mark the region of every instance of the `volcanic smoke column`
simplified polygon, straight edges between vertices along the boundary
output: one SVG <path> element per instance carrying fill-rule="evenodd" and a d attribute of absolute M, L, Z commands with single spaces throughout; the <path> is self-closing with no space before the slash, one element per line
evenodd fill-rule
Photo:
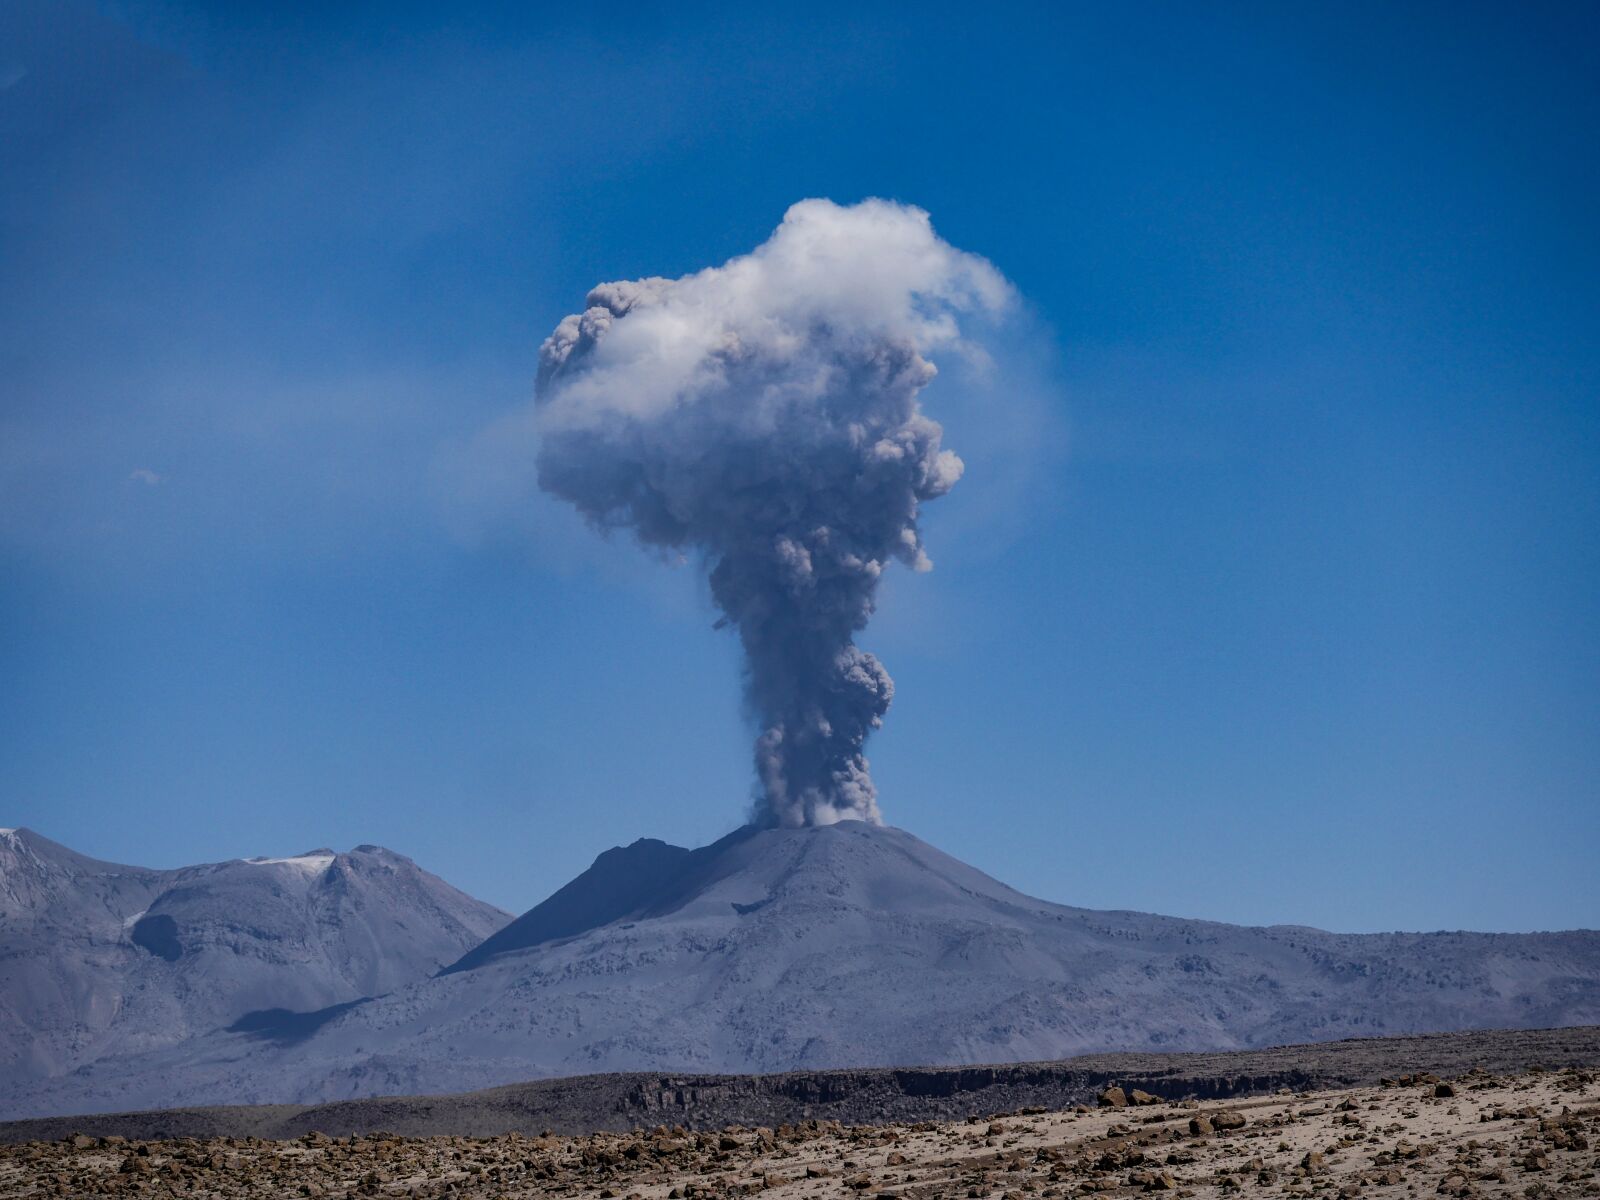
<path fill-rule="evenodd" d="M 598 285 L 587 297 L 585 312 L 565 317 L 542 346 L 536 396 L 539 486 L 575 505 L 596 527 L 629 530 L 643 545 L 705 558 L 714 600 L 738 631 L 747 659 L 748 702 L 763 727 L 754 750 L 766 821 L 790 826 L 879 817 L 863 744 L 891 704 L 894 684 L 880 662 L 853 642 L 873 612 L 878 581 L 891 558 L 920 571 L 930 567 L 917 526 L 920 504 L 944 494 L 960 479 L 963 463 L 940 445 L 941 427 L 921 413 L 918 396 L 936 372 L 924 355 L 939 349 L 974 350 L 959 334 L 958 315 L 1001 310 L 1010 299 L 1010 287 L 988 263 L 942 242 L 922 210 L 873 199 L 850 207 L 809 199 L 793 206 L 770 239 L 752 253 L 677 280 L 654 278 Z"/>

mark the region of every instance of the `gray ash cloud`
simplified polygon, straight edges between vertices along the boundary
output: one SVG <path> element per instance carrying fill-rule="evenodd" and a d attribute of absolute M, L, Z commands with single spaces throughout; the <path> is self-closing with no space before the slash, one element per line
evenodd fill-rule
<path fill-rule="evenodd" d="M 602 284 L 589 294 L 584 312 L 565 318 L 542 346 L 536 396 L 539 486 L 572 504 L 596 527 L 630 531 L 642 544 L 705 561 L 713 598 L 741 639 L 747 663 L 747 700 L 761 727 L 755 746 L 759 821 L 790 826 L 879 817 L 863 745 L 893 700 L 893 683 L 880 661 L 854 643 L 873 613 L 879 580 L 890 561 L 928 570 L 918 522 L 921 504 L 945 494 L 961 477 L 961 459 L 941 446 L 941 427 L 922 413 L 918 398 L 935 374 L 931 352 L 975 353 L 957 318 L 1001 310 L 1011 299 L 1008 285 L 988 263 L 940 241 L 923 211 L 877 199 L 847 207 L 812 199 L 793 206 L 769 241 L 750 254 L 677 280 L 657 278 Z"/>

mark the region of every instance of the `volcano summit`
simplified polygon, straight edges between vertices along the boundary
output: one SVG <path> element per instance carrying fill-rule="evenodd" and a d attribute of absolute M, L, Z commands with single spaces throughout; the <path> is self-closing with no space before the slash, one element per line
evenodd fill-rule
<path fill-rule="evenodd" d="M 1098 1049 L 1225 1049 L 1368 1035 L 1497 1027 L 1546 1027 L 1600 1022 L 1600 933 L 1343 935 L 1290 926 L 1255 928 L 1127 912 L 1092 911 L 1030 899 L 896 828 L 849 821 L 821 827 L 742 829 L 695 851 L 647 840 L 605 852 L 589 870 L 431 979 L 308 1019 L 246 1021 L 153 1053 L 105 1058 L 68 1076 L 0 1092 L 0 1109 L 13 1115 L 220 1103 L 301 1101 L 466 1089 L 543 1076 L 640 1069 L 745 1072 L 833 1066 L 981 1063 L 1054 1058 Z"/>

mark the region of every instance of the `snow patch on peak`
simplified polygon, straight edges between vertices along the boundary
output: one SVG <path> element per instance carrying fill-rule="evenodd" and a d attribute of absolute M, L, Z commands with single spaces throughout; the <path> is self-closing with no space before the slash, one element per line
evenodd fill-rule
<path fill-rule="evenodd" d="M 132 929 L 133 926 L 148 913 L 148 909 L 143 909 L 123 919 L 122 925 L 124 929 Z"/>
<path fill-rule="evenodd" d="M 313 877 L 323 875 L 335 860 L 336 856 L 332 851 L 323 852 L 319 851 L 296 856 L 282 857 L 258 857 L 242 860 L 249 865 L 263 865 L 286 866 Z"/>

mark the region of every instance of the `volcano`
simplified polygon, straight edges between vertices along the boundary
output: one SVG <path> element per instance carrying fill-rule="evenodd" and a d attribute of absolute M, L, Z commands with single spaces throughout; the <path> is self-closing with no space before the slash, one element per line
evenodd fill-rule
<path fill-rule="evenodd" d="M 1499 1027 L 1549 1027 L 1600 1022 L 1600 932 L 1342 934 L 1288 926 L 1254 928 L 1144 914 L 1066 907 L 1026 897 L 898 829 L 843 821 L 814 829 L 743 829 L 695 851 L 647 839 L 603 853 L 589 870 L 435 975 L 376 998 L 311 1014 L 261 1014 L 162 1050 L 105 1058 L 66 1077 L 0 1091 L 0 1107 L 13 1115 L 201 1104 L 304 1101 L 469 1089 L 535 1077 L 629 1070 L 750 1072 L 842 1066 L 989 1063 L 1056 1058 L 1096 1050 L 1231 1049 L 1362 1036 Z"/>

